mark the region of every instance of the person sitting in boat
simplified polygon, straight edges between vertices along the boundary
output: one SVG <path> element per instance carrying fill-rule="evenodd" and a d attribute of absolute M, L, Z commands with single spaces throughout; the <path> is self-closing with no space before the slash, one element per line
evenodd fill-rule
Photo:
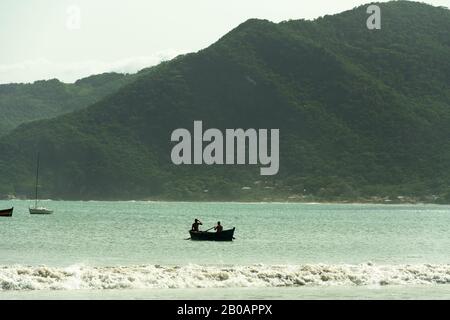
<path fill-rule="evenodd" d="M 198 232 L 199 230 L 199 225 L 202 225 L 201 221 L 197 219 L 195 219 L 194 224 L 193 222 L 191 230 L 194 231 Z"/>
<path fill-rule="evenodd" d="M 217 223 L 217 226 L 214 227 L 214 231 L 215 229 L 217 233 L 222 232 L 223 228 L 219 220 Z"/>

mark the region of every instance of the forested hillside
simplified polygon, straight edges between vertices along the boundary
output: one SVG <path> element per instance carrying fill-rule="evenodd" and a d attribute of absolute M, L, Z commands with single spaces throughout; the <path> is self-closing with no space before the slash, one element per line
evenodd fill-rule
<path fill-rule="evenodd" d="M 380 4 L 383 19 L 381 30 L 367 30 L 366 25 L 366 6 L 312 21 L 290 21 L 277 24 L 263 20 L 248 20 L 209 47 L 199 52 L 179 57 L 149 70 L 128 85 L 87 108 L 49 120 L 38 121 L 23 125 L 0 140 L 0 194 L 32 195 L 36 152 L 40 150 L 42 158 L 42 191 L 46 197 L 73 199 L 271 200 L 377 201 L 407 199 L 414 201 L 450 202 L 450 10 L 413 2 L 397 1 Z M 260 177 L 258 166 L 174 166 L 170 159 L 172 131 L 178 128 L 192 129 L 193 120 L 202 120 L 205 127 L 224 128 L 280 128 L 280 170 L 278 176 Z"/>
<path fill-rule="evenodd" d="M 92 76 L 79 80 L 73 84 L 69 84 L 63 83 L 56 79 L 45 81 L 38 81 L 28 84 L 4 84 L 0 85 L 0 136 L 10 131 L 21 124 L 35 120 L 51 118 L 76 110 L 86 107 L 100 100 L 110 94 L 118 90 L 119 88 L 132 80 L 134 76 L 114 73 L 106 73 L 104 74 Z"/>

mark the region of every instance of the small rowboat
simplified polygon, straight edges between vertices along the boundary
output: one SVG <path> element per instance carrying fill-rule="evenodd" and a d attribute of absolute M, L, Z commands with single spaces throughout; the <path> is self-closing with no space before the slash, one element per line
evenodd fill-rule
<path fill-rule="evenodd" d="M 9 208 L 11 209 L 6 209 L 0 210 L 0 217 L 11 217 L 13 212 L 13 209 L 15 208 Z"/>
<path fill-rule="evenodd" d="M 233 237 L 235 229 L 235 228 L 227 230 L 224 230 L 220 232 L 216 232 L 196 231 L 188 231 L 190 232 L 191 240 L 200 241 L 231 241 L 235 238 Z"/>

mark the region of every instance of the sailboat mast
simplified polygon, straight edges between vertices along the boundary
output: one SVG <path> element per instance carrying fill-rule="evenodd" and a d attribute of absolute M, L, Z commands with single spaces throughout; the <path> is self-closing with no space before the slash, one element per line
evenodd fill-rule
<path fill-rule="evenodd" d="M 38 151 L 37 160 L 36 176 L 35 193 L 35 208 L 37 208 L 38 194 L 38 189 L 39 173 L 40 155 Z"/>

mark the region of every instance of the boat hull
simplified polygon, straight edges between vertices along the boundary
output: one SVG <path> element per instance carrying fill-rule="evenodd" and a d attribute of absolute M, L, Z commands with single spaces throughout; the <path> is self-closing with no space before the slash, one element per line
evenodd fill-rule
<path fill-rule="evenodd" d="M 52 214 L 53 212 L 54 211 L 43 208 L 29 208 L 29 213 L 32 214 Z"/>
<path fill-rule="evenodd" d="M 15 208 L 9 208 L 11 209 L 6 209 L 0 210 L 0 217 L 11 217 L 13 212 L 13 209 Z"/>
<path fill-rule="evenodd" d="M 191 240 L 198 241 L 231 241 L 235 238 L 233 237 L 235 229 L 235 228 L 227 230 L 223 230 L 222 232 L 212 232 L 192 231 L 188 231 L 190 232 Z"/>

